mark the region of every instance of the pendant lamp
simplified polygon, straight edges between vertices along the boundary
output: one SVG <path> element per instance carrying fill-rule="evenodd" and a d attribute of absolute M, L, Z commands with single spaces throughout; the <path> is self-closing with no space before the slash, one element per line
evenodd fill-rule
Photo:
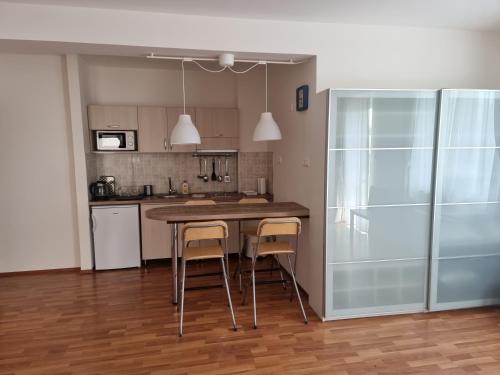
<path fill-rule="evenodd" d="M 272 117 L 272 113 L 267 111 L 268 101 L 267 95 L 268 93 L 268 83 L 267 66 L 266 62 L 265 69 L 265 83 L 266 87 L 265 96 L 265 102 L 266 111 L 261 114 L 260 119 L 255 128 L 253 135 L 253 141 L 266 141 L 281 140 L 282 138 L 280 130 L 277 124 Z"/>
<path fill-rule="evenodd" d="M 185 86 L 185 82 L 184 75 L 185 77 L 184 66 L 184 60 L 182 60 L 182 76 L 183 98 L 183 114 L 179 114 L 179 119 L 174 127 L 170 136 L 170 145 L 177 145 L 200 144 L 201 142 L 200 136 L 198 131 L 193 123 L 190 115 L 186 113 Z"/>

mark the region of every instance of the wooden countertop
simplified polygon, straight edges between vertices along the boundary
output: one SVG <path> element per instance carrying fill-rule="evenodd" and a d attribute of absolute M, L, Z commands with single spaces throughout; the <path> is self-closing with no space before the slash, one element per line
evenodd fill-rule
<path fill-rule="evenodd" d="M 242 193 L 198 193 L 201 194 L 205 194 L 205 197 L 193 197 L 192 194 L 182 196 L 182 195 L 166 198 L 160 195 L 156 196 L 146 197 L 142 199 L 132 200 L 119 200 L 113 199 L 89 201 L 89 206 L 125 205 L 136 204 L 183 204 L 189 200 L 204 200 L 209 199 L 214 200 L 218 203 L 230 202 L 236 202 L 245 197 L 252 198 L 261 197 L 271 201 L 273 200 L 273 195 L 269 194 L 253 196 L 249 197 Z"/>
<path fill-rule="evenodd" d="M 194 221 L 217 220 L 233 220 L 260 219 L 274 217 L 284 217 L 293 216 L 303 218 L 309 217 L 309 209 L 295 202 L 272 202 L 261 204 L 246 204 L 234 203 L 220 204 L 208 206 L 193 206 L 177 205 L 169 207 L 152 208 L 146 211 L 146 217 L 155 220 L 178 223 Z"/>

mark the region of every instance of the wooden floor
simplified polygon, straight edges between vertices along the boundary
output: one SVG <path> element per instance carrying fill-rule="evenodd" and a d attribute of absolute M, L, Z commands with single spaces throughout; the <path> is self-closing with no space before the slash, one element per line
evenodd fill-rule
<path fill-rule="evenodd" d="M 399 316 L 349 320 L 321 323 L 308 308 L 310 323 L 304 326 L 295 298 L 291 304 L 279 285 L 257 286 L 259 329 L 253 330 L 251 305 L 241 306 L 240 297 L 234 282 L 232 294 L 239 328 L 237 332 L 232 331 L 223 289 L 192 291 L 186 294 L 185 335 L 180 339 L 177 334 L 178 313 L 170 301 L 170 280 L 168 267 L 158 266 L 143 270 L 124 270 L 85 274 L 73 273 L 0 277 L 0 374 L 230 374 L 247 372 L 254 374 L 342 374 L 346 375 L 393 374 L 500 374 L 500 308 L 491 308 Z"/>

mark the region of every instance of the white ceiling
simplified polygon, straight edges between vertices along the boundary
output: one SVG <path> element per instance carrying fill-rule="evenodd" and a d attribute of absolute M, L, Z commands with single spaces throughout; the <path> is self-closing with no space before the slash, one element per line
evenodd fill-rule
<path fill-rule="evenodd" d="M 58 5 L 97 8 L 131 10 L 223 17 L 314 22 L 411 26 L 500 31 L 500 0 L 15 0 L 10 2 L 46 5 Z"/>

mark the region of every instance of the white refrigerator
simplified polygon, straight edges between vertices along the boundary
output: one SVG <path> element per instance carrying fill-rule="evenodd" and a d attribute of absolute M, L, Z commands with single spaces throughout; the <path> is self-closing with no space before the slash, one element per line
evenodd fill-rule
<path fill-rule="evenodd" d="M 94 206 L 91 210 L 92 225 L 94 244 L 94 249 L 95 269 L 99 270 L 116 269 L 134 267 L 140 267 L 140 230 L 138 205 L 120 205 L 118 206 Z"/>

